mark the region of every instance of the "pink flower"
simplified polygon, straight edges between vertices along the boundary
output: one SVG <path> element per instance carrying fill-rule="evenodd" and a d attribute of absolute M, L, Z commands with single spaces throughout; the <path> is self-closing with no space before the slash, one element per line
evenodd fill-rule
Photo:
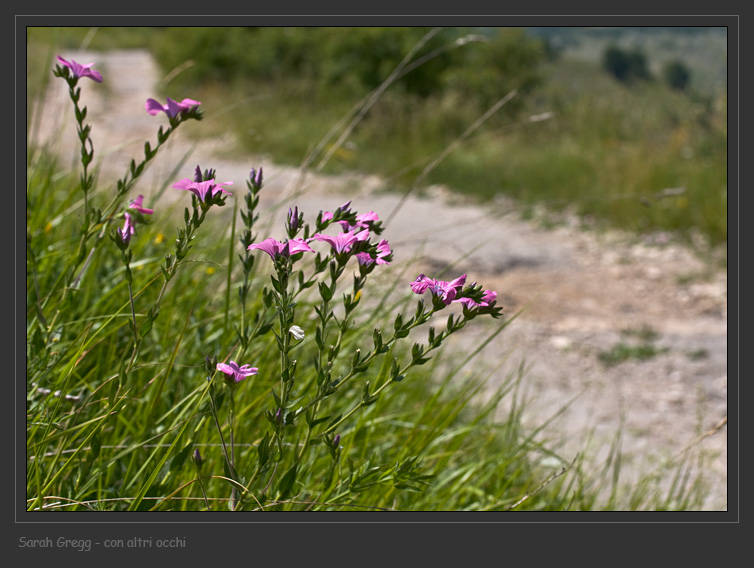
<path fill-rule="evenodd" d="M 496 302 L 497 292 L 489 290 L 486 290 L 481 299 L 481 303 L 476 303 L 473 299 L 469 298 L 462 298 L 452 301 L 455 303 L 462 303 L 469 309 L 480 307 L 489 307 Z"/>
<path fill-rule="evenodd" d="M 247 365 L 240 366 L 232 360 L 228 364 L 222 363 L 217 363 L 217 370 L 222 372 L 229 376 L 226 381 L 230 383 L 231 379 L 233 384 L 240 382 L 249 376 L 258 374 L 258 368 L 251 367 Z"/>
<path fill-rule="evenodd" d="M 229 195 L 233 195 L 221 186 L 232 185 L 232 181 L 216 184 L 214 179 L 199 182 L 186 178 L 184 178 L 172 186 L 173 188 L 190 191 L 196 195 L 202 202 L 206 202 L 210 198 L 214 197 L 219 192 Z"/>
<path fill-rule="evenodd" d="M 392 253 L 388 243 L 385 239 L 382 239 L 377 246 L 377 254 L 375 258 L 372 258 L 369 253 L 365 252 L 359 253 L 355 256 L 360 264 L 368 266 L 373 263 L 390 265 L 390 263 L 383 259 Z"/>
<path fill-rule="evenodd" d="M 335 237 L 330 236 L 317 233 L 312 236 L 310 240 L 324 241 L 331 245 L 334 250 L 337 254 L 348 252 L 353 244 L 359 241 L 363 241 L 369 239 L 369 231 L 362 231 L 360 232 L 349 232 L 345 233 L 341 232 Z"/>
<path fill-rule="evenodd" d="M 140 194 L 137 198 L 130 201 L 128 208 L 139 212 L 143 214 L 153 214 L 154 210 L 152 209 L 145 208 L 142 206 L 144 197 Z"/>
<path fill-rule="evenodd" d="M 496 302 L 497 295 L 497 291 L 486 290 L 482 297 L 482 305 L 490 305 Z"/>
<path fill-rule="evenodd" d="M 200 105 L 200 102 L 188 98 L 184 99 L 180 102 L 177 102 L 167 97 L 167 104 L 163 106 L 156 99 L 148 98 L 145 104 L 145 108 L 150 115 L 155 115 L 161 112 L 165 112 L 170 118 L 174 118 L 180 113 L 187 112 Z"/>
<path fill-rule="evenodd" d="M 333 212 L 325 211 L 321 218 L 322 222 L 328 221 L 333 219 Z M 337 209 L 341 212 L 348 212 L 350 209 L 351 199 Z"/>
<path fill-rule="evenodd" d="M 355 218 L 359 221 L 365 223 L 379 220 L 379 219 L 378 215 L 374 212 L 373 211 L 369 211 L 369 212 L 359 215 Z"/>
<path fill-rule="evenodd" d="M 430 285 L 434 280 L 427 277 L 423 274 L 420 274 L 415 281 L 410 284 L 412 291 L 416 294 L 423 294 Z"/>
<path fill-rule="evenodd" d="M 293 239 L 284 243 L 280 242 L 273 238 L 268 238 L 261 242 L 249 245 L 247 250 L 261 250 L 269 254 L 273 260 L 280 255 L 288 257 L 299 252 L 314 252 L 303 239 Z"/>
<path fill-rule="evenodd" d="M 369 212 L 356 216 L 357 223 L 355 225 L 351 225 L 346 221 L 339 221 L 344 231 L 350 231 L 356 228 L 364 228 L 371 229 L 371 223 L 379 220 L 378 216 L 374 211 L 369 211 Z"/>
<path fill-rule="evenodd" d="M 466 279 L 465 274 L 449 282 L 431 279 L 422 274 L 411 284 L 411 289 L 417 294 L 423 294 L 427 289 L 434 295 L 440 298 L 445 305 L 449 305 L 456 297 L 462 289 Z"/>
<path fill-rule="evenodd" d="M 72 60 L 70 62 L 58 55 L 56 60 L 63 65 L 70 68 L 74 77 L 78 78 L 85 77 L 89 78 L 97 82 L 101 83 L 103 79 L 100 73 L 95 70 L 90 69 L 94 63 L 84 64 L 80 64 Z"/>

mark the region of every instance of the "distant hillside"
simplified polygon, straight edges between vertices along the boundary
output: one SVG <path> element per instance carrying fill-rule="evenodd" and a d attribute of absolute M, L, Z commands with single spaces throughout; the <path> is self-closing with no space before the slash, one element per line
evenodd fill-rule
<path fill-rule="evenodd" d="M 702 94 L 713 95 L 725 90 L 727 83 L 727 50 L 728 36 L 726 27 L 529 27 L 530 35 L 546 38 L 554 51 L 564 57 L 599 61 L 605 48 L 610 44 L 625 49 L 641 49 L 647 58 L 652 72 L 658 76 L 665 61 L 676 59 L 682 61 L 692 72 L 691 84 L 693 88 Z"/>

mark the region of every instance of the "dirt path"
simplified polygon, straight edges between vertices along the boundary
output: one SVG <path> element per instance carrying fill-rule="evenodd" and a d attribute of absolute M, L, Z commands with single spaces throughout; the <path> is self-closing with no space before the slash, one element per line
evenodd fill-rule
<path fill-rule="evenodd" d="M 512 213 L 510 204 L 481 208 L 465 204 L 440 187 L 428 192 L 431 198 L 408 197 L 399 209 L 400 196 L 379 192 L 380 179 L 359 175 L 299 177 L 298 169 L 277 165 L 267 160 L 237 162 L 222 157 L 232 139 L 200 140 L 180 177 L 188 177 L 196 163 L 217 169 L 219 181 L 233 180 L 242 191 L 251 166 L 264 166 L 266 183 L 261 206 L 280 206 L 274 226 L 280 226 L 289 205 L 314 215 L 319 209 L 332 209 L 351 198 L 359 211 L 375 210 L 383 219 L 392 217 L 383 236 L 391 242 L 398 268 L 408 261 L 414 264 L 409 273 L 434 272 L 469 253 L 453 270 L 500 292 L 498 299 L 510 316 L 525 305 L 529 308 L 483 350 L 479 364 L 500 365 L 489 382 L 499 381 L 525 360 L 529 368 L 523 384 L 531 401 L 523 417 L 529 426 L 536 427 L 575 396 L 580 395 L 539 437 L 559 444 L 564 458 L 584 449 L 586 430 L 594 431 L 596 441 L 611 440 L 623 421 L 624 473 L 629 480 L 656 467 L 727 418 L 727 273 L 712 270 L 683 247 L 658 239 L 641 241 L 625 235 L 598 235 L 579 231 L 573 223 L 546 231 Z M 82 90 L 98 158 L 103 160 L 103 180 L 111 170 L 121 176 L 127 157 L 140 158 L 145 139 L 153 140 L 164 117 L 152 117 L 144 111 L 144 100 L 155 95 L 161 74 L 146 51 L 127 51 L 102 54 L 66 53 L 79 62 L 94 62 L 105 78 L 107 90 L 87 83 Z M 60 142 L 60 151 L 75 160 L 75 130 L 63 80 L 54 80 L 46 101 L 40 137 Z M 725 425 L 698 445 L 711 459 L 707 472 L 711 492 L 704 508 L 717 510 L 727 507 L 727 429 Z M 146 194 L 164 180 L 176 162 L 195 143 L 180 130 L 137 189 Z M 621 343 L 631 346 L 647 345 L 658 350 L 653 357 L 606 365 L 598 357 Z M 479 328 L 452 338 L 459 354 L 471 348 L 487 330 Z M 605 455 L 595 451 L 592 460 Z"/>

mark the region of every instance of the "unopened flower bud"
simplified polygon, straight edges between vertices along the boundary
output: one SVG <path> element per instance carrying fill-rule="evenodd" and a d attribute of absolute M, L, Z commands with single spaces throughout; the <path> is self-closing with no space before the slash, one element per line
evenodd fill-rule
<path fill-rule="evenodd" d="M 202 170 L 198 164 L 195 170 L 195 175 L 194 180 L 196 183 L 200 183 L 206 181 L 215 179 L 215 174 L 216 174 L 215 170 L 211 168 L 206 170 L 202 174 Z"/>
<path fill-rule="evenodd" d="M 198 471 L 200 471 L 203 465 L 203 459 L 198 448 L 196 448 L 193 453 L 192 457 L 196 467 Z"/>
<path fill-rule="evenodd" d="M 292 209 L 288 210 L 287 222 L 289 229 L 289 234 L 294 234 L 298 230 L 299 224 L 299 215 L 297 206 Z"/>
<path fill-rule="evenodd" d="M 250 174 L 250 184 L 257 190 L 261 188 L 263 180 L 263 169 L 260 167 L 258 171 L 254 168 L 251 169 Z"/>
<path fill-rule="evenodd" d="M 120 240 L 124 245 L 128 245 L 130 241 L 130 236 L 131 238 L 130 232 L 126 231 L 124 234 L 123 230 L 119 227 L 116 229 L 117 235 Z"/>
<path fill-rule="evenodd" d="M 216 369 L 217 365 L 217 356 L 210 357 L 208 354 L 205 359 L 205 368 L 207 372 L 209 379 L 213 374 Z"/>

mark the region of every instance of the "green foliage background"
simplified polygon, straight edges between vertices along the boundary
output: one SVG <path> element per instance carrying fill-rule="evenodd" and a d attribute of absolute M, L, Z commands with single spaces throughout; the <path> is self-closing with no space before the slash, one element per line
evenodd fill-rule
<path fill-rule="evenodd" d="M 414 55 L 413 62 L 422 62 L 390 86 L 359 123 L 346 142 L 321 168 L 328 172 L 360 170 L 384 176 L 386 189 L 404 192 L 416 182 L 422 171 L 498 100 L 515 90 L 517 94 L 423 178 L 423 185 L 439 183 L 483 201 L 502 195 L 516 198 L 524 215 L 536 204 L 545 204 L 550 212 L 574 211 L 596 227 L 613 227 L 633 232 L 669 231 L 698 247 L 698 234 L 711 246 L 727 243 L 727 90 L 720 78 L 725 76 L 724 28 L 458 28 L 439 29 Z M 329 129 L 384 80 L 431 28 L 324 27 L 176 28 L 89 29 L 74 28 L 30 30 L 29 38 L 57 36 L 57 47 L 78 47 L 88 31 L 91 48 L 107 49 L 117 45 L 151 49 L 169 80 L 164 95 L 180 99 L 186 92 L 208 100 L 208 112 L 233 107 L 205 132 L 210 136 L 231 129 L 239 143 L 238 154 L 266 154 L 277 162 L 318 166 L 328 147 L 314 151 Z M 610 44 L 626 52 L 639 51 L 646 59 L 647 80 L 622 84 L 602 68 L 601 59 Z M 662 80 L 662 66 L 673 58 L 685 64 L 691 76 L 688 87 L 680 92 Z M 671 199 L 663 197 L 663 190 L 683 187 L 683 194 Z M 548 120 L 532 123 L 529 118 L 551 113 Z"/>

